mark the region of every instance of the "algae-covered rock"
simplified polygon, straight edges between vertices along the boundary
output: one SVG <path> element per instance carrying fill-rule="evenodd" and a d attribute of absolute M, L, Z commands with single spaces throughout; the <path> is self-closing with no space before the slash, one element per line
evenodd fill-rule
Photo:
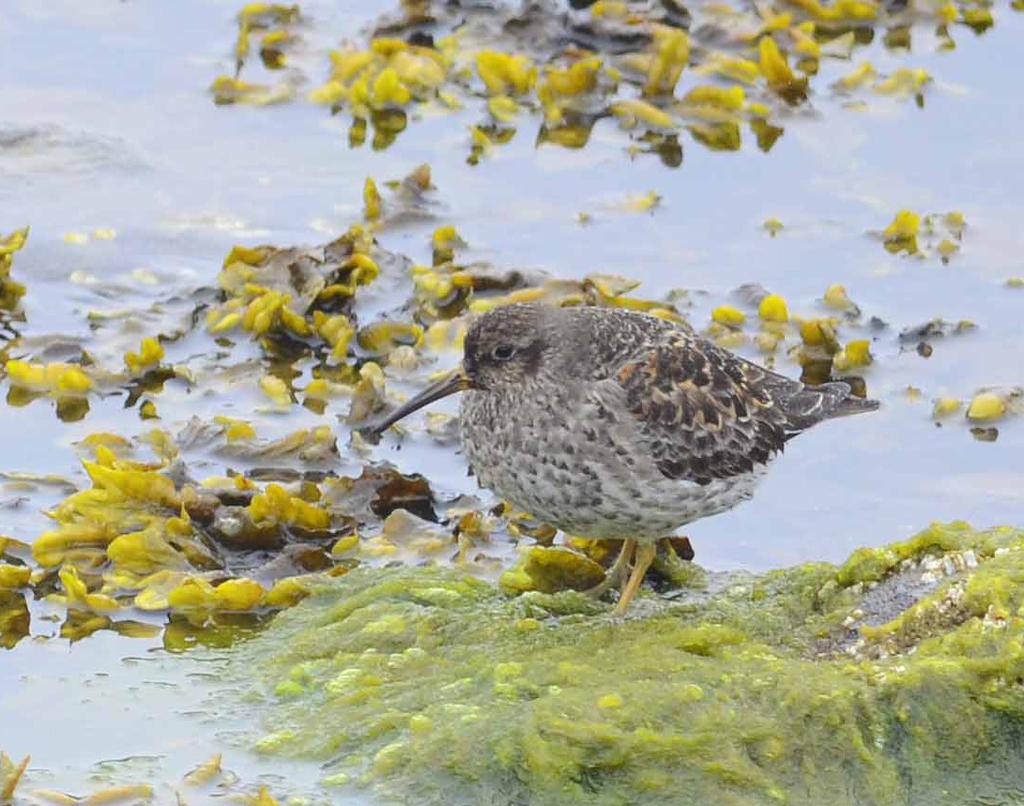
<path fill-rule="evenodd" d="M 671 602 L 650 595 L 633 620 L 615 620 L 606 608 L 574 592 L 508 597 L 491 585 L 448 568 L 359 569 L 322 587 L 300 605 L 280 614 L 264 635 L 237 649 L 237 673 L 261 687 L 266 733 L 256 744 L 261 751 L 318 759 L 331 782 L 341 775 L 386 799 L 412 803 L 587 804 L 822 804 L 1012 803 L 1024 792 L 1024 530 L 1005 528 L 977 532 L 964 524 L 934 525 L 911 541 L 856 555 L 840 568 L 818 563 L 756 576 L 709 575 L 707 588 Z"/>

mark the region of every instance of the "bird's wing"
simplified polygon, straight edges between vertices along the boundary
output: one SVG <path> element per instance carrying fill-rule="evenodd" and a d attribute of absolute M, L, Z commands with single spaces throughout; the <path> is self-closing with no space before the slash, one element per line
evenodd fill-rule
<path fill-rule="evenodd" d="M 701 484 L 750 472 L 781 451 L 788 437 L 835 413 L 850 392 L 848 385 L 840 383 L 811 388 L 745 360 L 692 333 L 676 329 L 654 346 L 646 347 L 619 368 L 607 381 L 617 384 L 638 427 L 642 440 L 660 472 L 668 478 L 689 480 Z"/>

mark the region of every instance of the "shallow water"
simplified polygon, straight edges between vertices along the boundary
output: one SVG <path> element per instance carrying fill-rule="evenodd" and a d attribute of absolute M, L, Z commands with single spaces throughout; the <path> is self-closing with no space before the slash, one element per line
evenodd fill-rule
<path fill-rule="evenodd" d="M 937 79 L 923 104 L 871 97 L 867 109 L 843 108 L 841 100 L 818 94 L 809 114 L 793 115 L 770 154 L 746 140 L 740 153 L 716 153 L 683 136 L 683 165 L 670 169 L 653 156 L 628 157 L 614 120 L 599 121 L 585 150 L 534 145 L 534 120 L 475 167 L 466 166 L 467 127 L 481 116 L 473 109 L 416 121 L 385 151 L 347 147 L 348 118 L 302 102 L 269 107 L 216 107 L 205 90 L 214 76 L 229 70 L 236 4 L 223 2 L 155 4 L 15 1 L 4 11 L 0 36 L 4 81 L 0 88 L 0 231 L 31 224 L 31 242 L 16 258 L 14 276 L 27 284 L 25 337 L 52 334 L 93 339 L 86 311 L 140 308 L 213 285 L 224 255 L 234 243 L 320 244 L 359 218 L 364 177 L 396 178 L 429 161 L 443 206 L 437 220 L 383 232 L 383 246 L 429 264 L 429 234 L 438 223 L 453 222 L 472 247 L 465 257 L 572 278 L 599 270 L 641 279 L 645 298 L 687 289 L 692 307 L 684 311 L 698 327 L 740 284 L 756 282 L 785 296 L 793 309 L 810 311 L 829 283 L 842 282 L 866 314 L 889 322 L 866 374 L 870 394 L 883 402 L 878 414 L 830 423 L 792 442 L 751 503 L 688 529 L 700 563 L 710 568 L 767 569 L 809 560 L 841 560 L 856 546 L 900 540 L 934 519 L 964 518 L 979 526 L 1020 522 L 1024 506 L 1024 424 L 1005 419 L 995 442 L 975 441 L 958 417 L 938 428 L 929 416 L 933 397 L 968 397 L 980 387 L 1024 384 L 1024 290 L 1005 287 L 1005 279 L 1024 274 L 1021 186 L 1024 176 L 1018 80 L 1010 66 L 1024 31 L 1024 15 L 999 6 L 996 25 L 982 36 L 958 27 L 954 52 L 937 53 L 929 31 L 920 32 L 911 55 L 892 55 L 876 44 L 864 54 L 882 68 L 900 63 L 925 68 Z M 177 699 L 194 679 L 153 643 L 104 633 L 72 646 L 57 636 L 56 608 L 33 602 L 32 637 L 0 657 L 0 747 L 15 755 L 31 751 L 38 785 L 81 788 L 97 759 L 158 755 L 161 775 L 179 775 L 221 747 Z M 119 395 L 96 400 L 84 421 L 63 424 L 46 400 L 0 410 L 1 470 L 59 474 L 85 480 L 70 444 L 99 429 L 134 436 L 146 427 Z M 969 222 L 960 253 L 948 264 L 889 255 L 866 231 L 883 229 L 902 207 L 929 213 L 960 209 Z M 253 413 L 259 394 L 240 386 L 228 402 L 171 389 L 156 398 L 164 429 L 232 407 L 268 435 L 335 420 L 294 407 L 288 418 Z M 303 3 L 314 81 L 322 78 L 321 49 L 344 37 L 360 40 L 368 23 L 390 3 Z M 442 493 L 471 492 L 474 486 L 454 450 L 415 440 L 373 450 L 407 472 L 424 471 Z M 0 532 L 28 541 L 47 527 L 40 510 L 64 497 L 59 491 L 0 488 Z M 893 333 L 936 317 L 974 320 L 977 331 L 936 341 L 929 359 L 897 346 Z M 663 201 L 650 213 L 629 213 L 618 206 L 625 196 L 654 190 Z M 358 301 L 364 320 L 403 302 L 373 290 Z M 145 323 L 96 347 L 123 352 L 150 332 Z M 170 361 L 208 350 L 209 343 L 188 339 L 167 347 Z M 117 238 L 69 244 L 63 235 L 114 227 Z M 848 71 L 849 63 L 823 61 L 818 87 Z M 242 760 L 249 782 L 281 771 Z M 774 238 L 761 225 L 772 216 L 786 225 Z M 362 462 L 347 455 L 343 473 Z"/>

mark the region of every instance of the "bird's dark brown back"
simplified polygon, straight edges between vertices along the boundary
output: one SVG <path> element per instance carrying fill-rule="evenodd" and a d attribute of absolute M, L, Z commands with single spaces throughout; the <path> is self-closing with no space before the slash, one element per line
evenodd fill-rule
<path fill-rule="evenodd" d="M 660 472 L 668 478 L 689 480 L 702 484 L 751 472 L 781 452 L 789 439 L 824 419 L 876 409 L 878 403 L 852 398 L 849 385 L 837 381 L 813 388 L 754 364 L 684 329 L 666 331 L 655 343 L 644 345 L 613 373 L 625 394 L 628 408 L 637 419 L 641 433 Z"/>

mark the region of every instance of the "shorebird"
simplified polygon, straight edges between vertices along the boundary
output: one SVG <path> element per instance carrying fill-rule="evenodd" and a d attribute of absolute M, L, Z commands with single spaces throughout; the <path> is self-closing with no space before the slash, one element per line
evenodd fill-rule
<path fill-rule="evenodd" d="M 495 308 L 476 319 L 467 332 L 461 365 L 369 429 L 378 434 L 414 411 L 460 391 L 461 444 L 479 483 L 504 499 L 567 533 L 593 539 L 623 540 L 623 546 L 605 581 L 592 591 L 597 596 L 622 580 L 633 563 L 615 611 L 625 613 L 656 554 L 656 543 L 690 522 L 722 512 L 750 498 L 760 476 L 792 437 L 826 419 L 875 410 L 878 402 L 853 397 L 849 385 L 839 380 L 812 387 L 759 366 L 712 343 L 684 325 L 626 309 L 518 304 Z"/>

